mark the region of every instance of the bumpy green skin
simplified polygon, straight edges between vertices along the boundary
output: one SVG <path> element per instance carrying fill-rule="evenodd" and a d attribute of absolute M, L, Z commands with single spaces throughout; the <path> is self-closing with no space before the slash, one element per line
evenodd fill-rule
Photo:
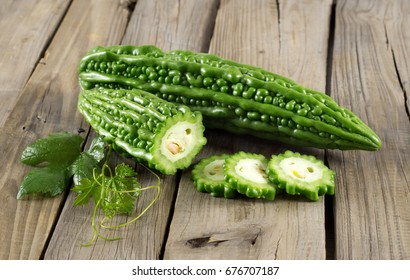
<path fill-rule="evenodd" d="M 236 171 L 236 167 L 240 160 L 256 160 L 261 170 L 265 174 L 268 161 L 263 155 L 256 154 L 243 152 L 239 152 L 227 158 L 224 165 L 224 169 L 225 179 L 233 189 L 236 189 L 238 193 L 244 194 L 246 196 L 252 198 L 258 198 L 270 200 L 274 200 L 276 196 L 277 192 L 277 187 L 272 183 L 268 180 L 264 183 L 254 181 L 251 177 L 248 172 L 243 173 L 245 174 L 240 174 Z M 266 173 L 266 179 L 268 176 Z"/>
<path fill-rule="evenodd" d="M 87 89 L 101 86 L 111 88 L 139 88 L 156 94 L 161 98 L 176 103 L 184 104 L 202 113 L 206 127 L 224 129 L 232 132 L 250 134 L 258 137 L 272 139 L 290 144 L 342 150 L 350 149 L 377 150 L 381 148 L 381 141 L 375 132 L 350 111 L 341 107 L 330 97 L 323 93 L 308 89 L 286 78 L 259 68 L 223 59 L 214 55 L 179 50 L 164 52 L 153 46 L 112 46 L 95 48 L 81 60 L 79 68 L 79 78 L 82 88 Z"/>
<path fill-rule="evenodd" d="M 271 159 L 268 163 L 267 171 L 270 181 L 275 184 L 281 189 L 285 190 L 287 194 L 296 195 L 302 195 L 313 201 L 317 201 L 321 195 L 327 194 L 332 195 L 334 194 L 334 182 L 335 172 L 323 164 L 323 162 L 311 155 L 303 155 L 299 153 L 290 151 L 287 151 L 282 154 L 277 155 L 273 155 Z M 321 172 L 321 176 L 318 178 L 309 182 L 297 173 L 293 174 L 286 173 L 281 163 L 285 159 L 290 161 L 294 161 L 296 165 L 301 160 L 305 163 L 309 164 L 303 167 L 311 168 L 310 171 Z"/>
<path fill-rule="evenodd" d="M 236 197 L 237 193 L 225 180 L 223 176 L 223 165 L 218 164 L 216 165 L 219 170 L 222 174 L 222 178 L 218 178 L 212 175 L 206 167 L 213 163 L 221 161 L 225 162 L 225 160 L 230 156 L 226 154 L 217 155 L 202 159 L 200 162 L 195 165 L 192 171 L 192 178 L 196 187 L 198 191 L 210 193 L 212 196 L 219 197 L 232 198 Z"/>
<path fill-rule="evenodd" d="M 78 102 L 78 110 L 98 133 L 103 136 L 105 141 L 112 144 L 113 149 L 126 156 L 134 157 L 138 161 L 144 163 L 149 167 L 157 170 L 164 174 L 175 174 L 177 170 L 188 167 L 207 140 L 203 135 L 204 127 L 202 123 L 202 115 L 198 112 L 192 112 L 188 107 L 171 103 L 157 97 L 151 93 L 136 89 L 130 90 L 121 89 L 117 90 L 100 88 L 100 89 L 85 90 L 81 91 Z M 176 160 L 172 159 L 172 155 L 164 153 L 161 144 L 169 129 L 181 123 L 188 124 L 193 127 L 188 130 L 193 144 L 191 150 L 184 156 Z"/>

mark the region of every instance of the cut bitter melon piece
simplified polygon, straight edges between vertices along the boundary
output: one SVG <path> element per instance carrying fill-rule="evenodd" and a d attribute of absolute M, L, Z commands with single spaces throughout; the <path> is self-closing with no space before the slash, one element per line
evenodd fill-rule
<path fill-rule="evenodd" d="M 268 180 L 268 176 L 266 172 L 268 160 L 262 155 L 243 152 L 239 152 L 226 159 L 224 167 L 225 179 L 230 185 L 240 193 L 252 198 L 261 198 L 270 200 L 274 200 L 277 192 L 277 187 Z"/>
<path fill-rule="evenodd" d="M 159 98 L 153 94 L 145 91 L 133 89 L 131 90 L 98 88 L 80 91 L 78 106 L 79 111 L 99 135 L 101 135 L 107 143 L 111 144 L 114 150 L 126 156 L 133 157 L 137 161 L 168 175 L 176 174 L 177 170 L 187 168 L 195 157 L 206 143 L 206 139 L 203 134 L 204 130 L 201 113 L 191 111 L 188 107 L 171 103 Z"/>
<path fill-rule="evenodd" d="M 201 161 L 194 166 L 192 173 L 192 177 L 195 185 L 198 191 L 210 193 L 213 196 L 217 197 L 234 198 L 237 194 L 236 190 L 232 189 L 229 184 L 225 181 L 224 176 L 224 164 L 226 159 L 230 156 L 226 154 L 221 154 L 202 159 Z"/>
<path fill-rule="evenodd" d="M 335 172 L 324 165 L 322 161 L 311 155 L 303 155 L 297 152 L 287 151 L 278 155 L 273 155 L 271 159 L 268 163 L 268 170 L 269 180 L 275 184 L 281 189 L 286 190 L 286 193 L 293 195 L 303 195 L 309 199 L 315 201 L 317 201 L 321 195 L 327 194 L 334 195 L 334 182 Z"/>

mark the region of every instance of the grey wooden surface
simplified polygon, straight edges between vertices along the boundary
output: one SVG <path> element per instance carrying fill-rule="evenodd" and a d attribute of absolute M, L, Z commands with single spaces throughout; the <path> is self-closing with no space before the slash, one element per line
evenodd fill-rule
<path fill-rule="evenodd" d="M 14 1 L 4 0 L 0 8 L 0 150 L 2 162 L 0 169 L 0 259 L 410 259 L 410 126 L 408 97 L 410 73 L 410 1 L 400 0 L 381 1 L 323 0 L 179 0 L 127 0 L 62 0 Z M 222 132 L 205 131 L 209 142 L 194 161 L 213 154 L 234 152 L 242 150 L 269 155 L 291 149 L 314 155 L 324 160 L 336 173 L 336 194 L 313 203 L 300 198 L 284 196 L 274 201 L 214 198 L 206 194 L 197 192 L 190 177 L 191 167 L 175 176 L 161 176 L 161 195 L 159 200 L 137 223 L 109 234 L 124 236 L 122 240 L 110 242 L 99 240 L 91 247 L 80 246 L 92 236 L 91 221 L 92 205 L 74 208 L 72 191 L 51 199 L 16 200 L 16 195 L 23 176 L 30 169 L 19 162 L 21 152 L 28 143 L 56 131 L 93 132 L 78 112 L 76 106 L 79 89 L 77 71 L 79 59 L 94 46 L 115 44 L 153 44 L 165 50 L 182 49 L 213 53 L 229 59 L 256 65 L 290 78 L 307 87 L 326 92 L 341 105 L 353 111 L 378 133 L 384 144 L 379 152 L 322 150 L 307 148 L 296 148 L 274 142 Z M 142 185 L 155 184 L 155 177 L 138 166 Z M 138 205 L 143 208 L 152 198 L 153 193 L 140 198 Z M 124 222 L 128 217 L 118 217 L 112 223 Z M 116 161 L 125 160 L 117 156 Z"/>

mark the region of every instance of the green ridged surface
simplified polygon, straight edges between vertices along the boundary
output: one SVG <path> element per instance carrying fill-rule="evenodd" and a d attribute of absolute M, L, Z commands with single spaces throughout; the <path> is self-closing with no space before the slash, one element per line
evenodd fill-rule
<path fill-rule="evenodd" d="M 332 195 L 334 194 L 334 182 L 335 172 L 324 165 L 324 163 L 312 155 L 303 155 L 299 153 L 290 151 L 287 151 L 278 155 L 273 155 L 271 159 L 268 163 L 267 172 L 269 176 L 269 180 L 275 184 L 281 189 L 285 190 L 287 194 L 296 195 L 302 195 L 314 201 L 317 201 L 321 195 L 327 194 Z"/>
<path fill-rule="evenodd" d="M 375 132 L 354 114 L 347 109 L 341 107 L 330 97 L 323 93 L 303 87 L 287 78 L 253 66 L 226 60 L 214 55 L 177 50 L 177 51 L 164 52 L 153 46 L 113 46 L 95 48 L 80 61 L 79 76 L 81 86 L 85 89 L 97 87 L 118 88 L 138 88 L 154 93 L 162 99 L 175 103 L 187 105 L 193 110 L 202 112 L 207 127 L 225 129 L 232 132 L 250 134 L 258 137 L 276 140 L 295 145 L 346 150 L 350 149 L 377 150 L 381 148 L 381 141 Z"/>
<path fill-rule="evenodd" d="M 127 156 L 133 157 L 138 161 L 165 174 L 175 174 L 178 169 L 182 169 L 189 166 L 206 141 L 203 135 L 204 130 L 201 113 L 192 112 L 188 107 L 171 103 L 163 100 L 148 92 L 136 89 L 130 90 L 120 89 L 116 90 L 100 88 L 99 89 L 83 90 L 80 94 L 78 104 L 79 111 L 91 125 L 98 134 L 102 135 L 107 142 L 112 144 L 113 149 Z M 179 128 L 178 135 L 175 131 Z M 170 145 L 173 149 L 169 150 Z"/>
<path fill-rule="evenodd" d="M 240 193 L 251 198 L 260 198 L 270 200 L 274 200 L 277 192 L 277 187 L 269 181 L 266 171 L 268 160 L 262 155 L 243 152 L 239 152 L 227 158 L 224 165 L 224 169 L 225 179 L 233 189 L 235 189 Z"/>
<path fill-rule="evenodd" d="M 234 189 L 230 187 L 229 183 L 225 181 L 223 167 L 226 159 L 230 156 L 226 154 L 217 155 L 202 159 L 200 162 L 195 165 L 192 171 L 192 178 L 196 187 L 198 191 L 210 193 L 213 196 L 217 197 L 234 198 L 237 193 Z"/>

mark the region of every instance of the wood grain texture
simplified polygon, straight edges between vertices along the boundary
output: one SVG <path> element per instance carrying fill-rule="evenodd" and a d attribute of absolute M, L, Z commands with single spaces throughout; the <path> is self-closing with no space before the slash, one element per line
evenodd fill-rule
<path fill-rule="evenodd" d="M 118 235 L 124 237 L 119 241 L 113 242 L 98 240 L 93 246 L 81 248 L 80 244 L 88 241 L 92 236 L 91 220 L 92 206 L 77 208 L 72 208 L 74 198 L 74 194 L 70 193 L 64 209 L 46 254 L 45 259 L 159 259 L 161 256 L 172 210 L 174 203 L 178 180 L 178 176 L 161 176 L 161 194 L 159 199 L 141 219 L 127 227 L 117 231 L 103 233 L 112 237 Z M 175 37 L 182 41 L 191 42 L 190 49 L 200 51 L 203 46 L 209 44 L 209 36 L 207 27 L 214 21 L 212 12 L 215 8 L 216 1 L 150 1 L 138 1 L 135 7 L 123 39 L 120 43 L 137 45 L 152 44 L 164 49 L 177 46 L 173 43 Z M 139 167 L 139 180 L 142 186 L 156 185 L 155 178 L 146 170 Z M 144 193 L 138 201 L 136 213 L 140 212 L 144 206 L 149 204 L 155 195 L 155 191 L 150 194 Z M 179 28 L 179 26 L 187 26 L 191 20 L 195 20 L 197 27 L 204 31 L 200 32 L 192 28 Z M 111 223 L 118 224 L 127 221 L 128 217 L 116 217 Z M 162 41 L 161 38 L 168 38 L 170 41 Z M 198 9 L 207 11 L 199 14 Z M 178 11 L 176 14 L 168 11 Z"/>
<path fill-rule="evenodd" d="M 61 0 L 55 1 L 51 0 L 31 1 L 12 1 L 6 0 L 1 2 L 0 13 L 0 68 L 8 71 L 2 71 L 0 78 L 0 127 L 2 127 L 18 98 L 24 86 L 48 44 L 64 15 L 66 10 L 70 3 L 70 0 Z"/>
<path fill-rule="evenodd" d="M 173 49 L 185 49 L 197 51 L 207 51 L 212 34 L 216 12 L 219 0 L 208 0 L 202 1 L 198 0 L 162 1 L 139 0 L 137 3 L 126 33 L 123 40 L 124 44 L 139 45 L 154 44 L 165 51 Z"/>
<path fill-rule="evenodd" d="M 24 174 L 30 169 L 19 162 L 22 150 L 31 142 L 52 132 L 61 131 L 75 132 L 84 125 L 82 119 L 76 110 L 76 105 L 78 92 L 77 63 L 82 55 L 96 44 L 108 44 L 121 39 L 111 35 L 121 33 L 126 21 L 117 20 L 127 16 L 117 2 L 111 1 L 74 1 L 40 63 L 37 66 L 5 123 L 3 130 L 0 136 L 0 157 L 8 161 L 0 166 L 0 173 L 4 174 L 0 179 L 0 201 L 2 208 L 0 219 L 0 259 L 37 259 L 41 257 L 51 230 L 60 211 L 61 204 L 64 200 L 64 195 L 51 199 L 16 200 L 17 191 Z M 110 39 L 106 36 L 111 33 Z M 102 19 L 101 14 L 106 15 Z"/>
<path fill-rule="evenodd" d="M 197 192 L 190 177 L 190 169 L 183 174 L 177 198 L 174 217 L 171 224 L 165 255 L 165 259 L 322 259 L 326 258 L 325 247 L 325 228 L 323 199 L 316 203 L 311 203 L 301 199 L 284 196 L 271 201 L 244 199 L 228 200 Z M 289 76 L 308 87 L 312 87 L 324 91 L 325 87 L 328 28 L 330 20 L 331 1 L 244 1 L 221 1 L 209 52 L 244 63 L 254 64 L 280 74 Z M 269 141 L 260 140 L 247 136 L 236 136 L 219 132 L 208 132 L 209 143 L 199 157 L 222 153 L 233 153 L 241 150 L 255 153 L 264 154 L 267 158 L 290 147 Z M 301 151 L 323 157 L 323 153 L 310 149 L 293 148 Z"/>
<path fill-rule="evenodd" d="M 410 119 L 410 102 L 409 98 L 410 86 L 410 31 L 409 27 L 410 25 L 410 19 L 408 15 L 410 14 L 410 6 L 407 2 L 402 0 L 403 1 L 392 1 L 386 8 L 386 14 L 384 20 L 384 24 L 386 32 L 386 38 L 388 45 L 391 50 L 395 67 L 399 81 L 405 100 L 406 112 Z"/>
<path fill-rule="evenodd" d="M 329 164 L 337 171 L 338 187 L 335 199 L 336 250 L 336 259 L 410 259 L 410 182 L 408 172 L 410 168 L 410 129 L 407 99 L 409 72 L 408 56 L 410 52 L 408 27 L 409 21 L 410 1 L 351 1 L 347 0 L 337 2 L 335 36 L 332 71 L 332 96 L 341 104 L 356 113 L 378 133 L 384 145 L 379 152 L 329 152 Z"/>
<path fill-rule="evenodd" d="M 92 0 L 88 1 L 76 0 L 1 0 L 0 10 L 0 158 L 4 160 L 0 166 L 0 259 L 276 259 L 410 259 L 410 100 L 410 1 L 404 0 L 205 0 Z M 206 130 L 208 143 L 195 160 L 215 154 L 245 151 L 270 155 L 289 149 L 315 155 L 325 160 L 336 173 L 336 195 L 313 203 L 301 198 L 282 195 L 273 202 L 240 198 L 233 200 L 212 197 L 196 190 L 191 179 L 191 167 L 176 176 L 162 176 L 160 200 L 136 223 L 127 228 L 103 233 L 111 237 L 119 235 L 124 238 L 114 242 L 98 241 L 90 248 L 79 245 L 92 237 L 91 218 L 92 206 L 73 207 L 74 193 L 68 193 L 52 199 L 17 200 L 16 195 L 23 176 L 31 169 L 19 162 L 21 153 L 29 143 L 52 132 L 85 130 L 88 137 L 87 145 L 94 134 L 77 110 L 78 83 L 77 68 L 79 59 L 94 46 L 114 44 L 153 44 L 165 50 L 182 49 L 214 53 L 226 58 L 257 65 L 290 78 L 307 87 L 322 91 L 327 87 L 331 96 L 341 105 L 353 111 L 378 133 L 384 144 L 379 152 L 351 151 L 324 151 L 306 148 L 298 148 L 245 136 L 237 136 L 225 132 Z M 156 184 L 155 177 L 138 165 L 142 185 Z M 145 193 L 137 203 L 137 212 L 152 199 L 152 193 Z M 324 201 L 333 201 L 334 213 L 327 214 Z M 127 221 L 128 216 L 114 218 L 112 225 Z M 134 164 L 131 160 L 115 156 L 112 163 L 123 161 Z M 326 243 L 330 239 L 335 241 L 334 252 Z M 332 4 L 335 12 L 334 25 L 331 19 Z"/>

